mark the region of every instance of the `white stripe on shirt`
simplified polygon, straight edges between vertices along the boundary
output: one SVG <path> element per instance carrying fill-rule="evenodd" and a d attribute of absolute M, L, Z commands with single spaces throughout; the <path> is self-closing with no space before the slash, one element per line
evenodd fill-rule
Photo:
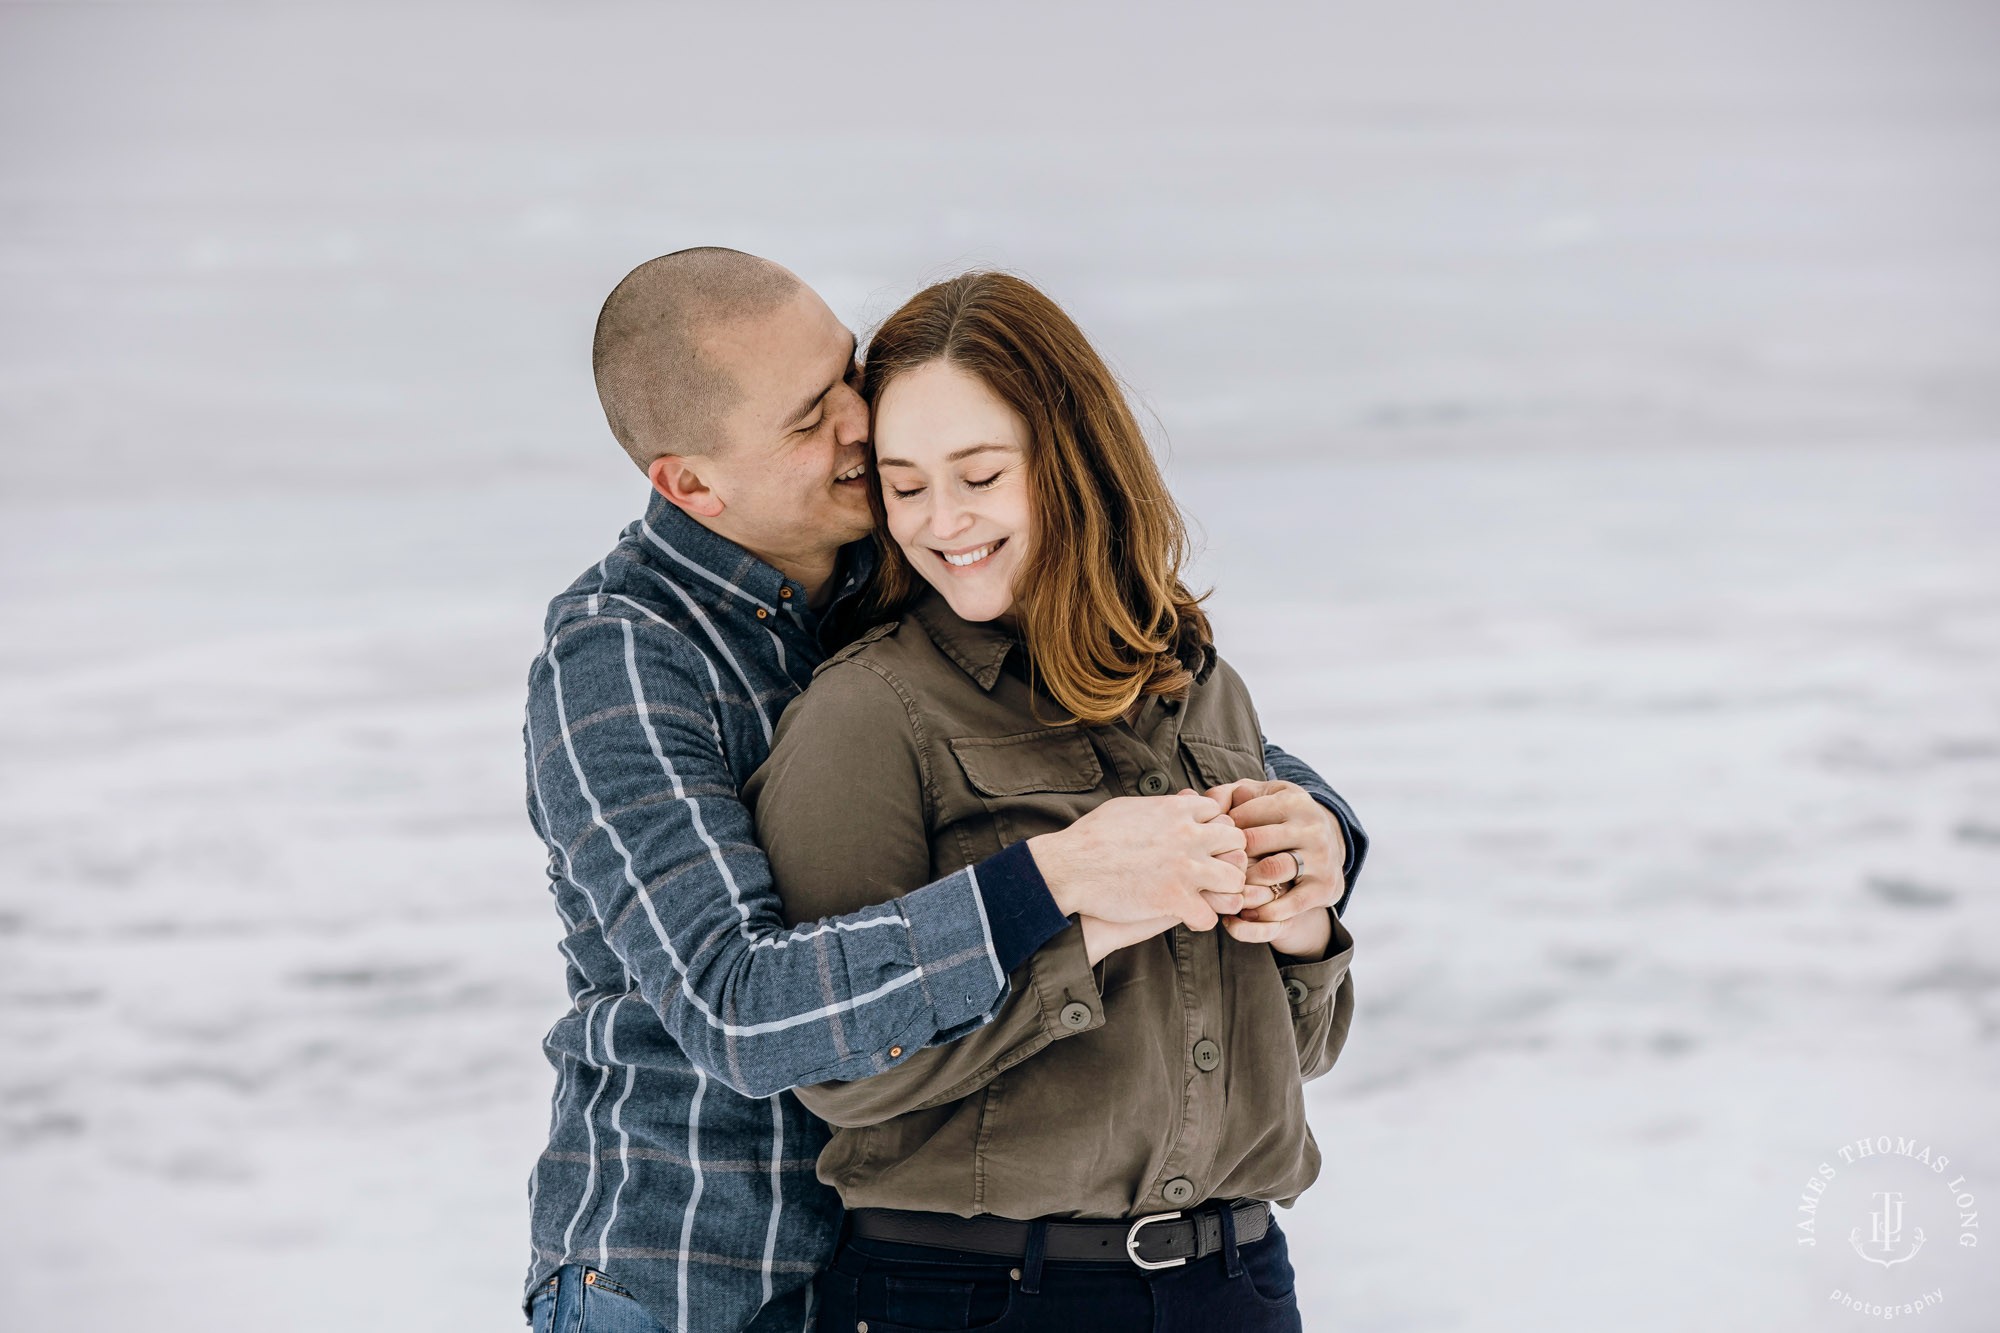
<path fill-rule="evenodd" d="M 707 1082 L 706 1073 L 696 1065 L 697 1084 L 690 1108 L 688 1135 L 688 1152 L 693 1179 L 690 1195 L 684 1214 L 680 1244 L 677 1276 L 678 1298 L 678 1314 L 677 1333 L 689 1333 L 689 1317 L 688 1267 L 693 1228 L 697 1209 L 704 1187 L 704 1176 L 701 1164 L 699 1145 L 701 1108 Z"/>
<path fill-rule="evenodd" d="M 626 1077 L 624 1089 L 612 1108 L 610 1120 L 619 1137 L 619 1151 L 622 1174 L 619 1183 L 612 1196 L 610 1213 L 600 1233 L 599 1266 L 601 1270 L 609 1270 L 608 1239 L 618 1217 L 623 1190 L 631 1175 L 629 1133 L 622 1123 L 621 1113 L 633 1090 L 636 1078 L 636 1065 L 625 1065 Z M 604 1042 L 606 1058 L 616 1064 L 615 1043 L 615 1027 L 619 1010 L 627 996 L 621 996 L 614 1003 L 605 1023 Z"/>

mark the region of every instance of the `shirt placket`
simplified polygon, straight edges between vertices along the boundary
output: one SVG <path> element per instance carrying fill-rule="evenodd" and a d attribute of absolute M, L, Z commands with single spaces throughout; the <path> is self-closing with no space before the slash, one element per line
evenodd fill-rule
<path fill-rule="evenodd" d="M 1157 1177 L 1148 1183 L 1146 1207 L 1156 1199 L 1170 1210 L 1191 1206 L 1208 1198 L 1210 1171 L 1220 1143 L 1224 1104 L 1222 1014 L 1202 998 L 1223 995 L 1219 948 L 1211 932 L 1196 933 L 1177 925 L 1165 936 L 1171 950 L 1182 1029 L 1179 1051 L 1185 1090 L 1181 1114 Z M 1148 698 L 1132 724 L 1119 722 L 1096 730 L 1126 793 L 1156 797 L 1199 786 L 1181 760 L 1179 738 L 1186 710 L 1176 701 Z"/>

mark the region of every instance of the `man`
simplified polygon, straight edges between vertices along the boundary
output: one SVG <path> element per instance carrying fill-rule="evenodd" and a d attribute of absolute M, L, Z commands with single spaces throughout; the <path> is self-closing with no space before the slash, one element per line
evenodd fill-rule
<path fill-rule="evenodd" d="M 549 847 L 549 880 L 563 924 L 573 1006 L 544 1039 L 558 1077 L 549 1143 L 530 1181 L 534 1251 L 526 1298 L 536 1323 L 568 1330 L 798 1330 L 810 1324 L 810 1279 L 832 1250 L 839 1205 L 813 1174 L 827 1132 L 786 1089 L 873 1073 L 878 1056 L 953 1040 L 989 1020 L 1009 993 L 1009 976 L 1081 911 L 1116 922 L 1175 916 L 1194 929 L 1214 928 L 1218 912 L 1273 923 L 1342 898 L 1366 847 L 1348 809 L 1306 766 L 1271 748 L 1271 782 L 1215 792 L 1111 800 L 1061 833 L 1035 838 L 878 908 L 787 930 L 739 788 L 767 756 L 774 722 L 833 645 L 833 626 L 872 568 L 866 474 L 867 411 L 855 391 L 855 340 L 813 291 L 781 267 L 734 251 L 698 248 L 642 264 L 614 289 L 599 318 L 592 360 L 610 429 L 653 484 L 654 500 L 611 552 L 550 604 L 544 649 L 532 668 L 526 728 L 530 818 Z M 1294 880 L 1297 887 L 1274 900 L 1268 885 Z M 1067 999 L 1048 997 L 1051 1025 Z"/>

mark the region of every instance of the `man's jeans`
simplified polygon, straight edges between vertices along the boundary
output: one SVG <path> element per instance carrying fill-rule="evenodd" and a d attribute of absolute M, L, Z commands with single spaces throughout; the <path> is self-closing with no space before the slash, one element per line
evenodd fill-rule
<path fill-rule="evenodd" d="M 660 1325 L 621 1287 L 603 1276 L 576 1264 L 563 1267 L 535 1293 L 530 1308 L 533 1333 L 664 1333 Z"/>

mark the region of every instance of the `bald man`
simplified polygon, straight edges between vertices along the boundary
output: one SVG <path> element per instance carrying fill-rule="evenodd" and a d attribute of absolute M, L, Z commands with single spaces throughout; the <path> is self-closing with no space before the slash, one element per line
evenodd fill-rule
<path fill-rule="evenodd" d="M 1272 747 L 1266 757 L 1278 819 L 1248 839 L 1212 800 L 1197 795 L 1111 800 L 1063 832 L 1029 840 L 877 908 L 788 930 L 739 789 L 765 759 L 779 713 L 807 684 L 871 571 L 867 410 L 856 392 L 855 339 L 814 292 L 782 266 L 731 250 L 700 247 L 646 262 L 617 284 L 598 318 L 592 361 L 609 428 L 653 488 L 646 515 L 548 607 L 544 648 L 531 669 L 526 727 L 530 819 L 545 843 L 573 1005 L 543 1041 L 557 1076 L 549 1143 L 530 1180 L 533 1244 L 525 1307 L 536 1328 L 576 1333 L 805 1329 L 812 1320 L 811 1279 L 833 1251 L 840 1205 L 813 1170 L 828 1133 L 788 1089 L 873 1075 L 904 1052 L 953 1040 L 988 1020 L 1074 913 L 1133 922 L 1173 916 L 1198 930 L 1260 896 L 1245 880 L 1246 853 L 1282 865 L 1286 849 L 1319 873 L 1285 896 L 1305 910 L 1342 899 L 1366 848 L 1350 810 L 1311 770 Z M 1043 995 L 1052 1025 L 1073 996 Z"/>

